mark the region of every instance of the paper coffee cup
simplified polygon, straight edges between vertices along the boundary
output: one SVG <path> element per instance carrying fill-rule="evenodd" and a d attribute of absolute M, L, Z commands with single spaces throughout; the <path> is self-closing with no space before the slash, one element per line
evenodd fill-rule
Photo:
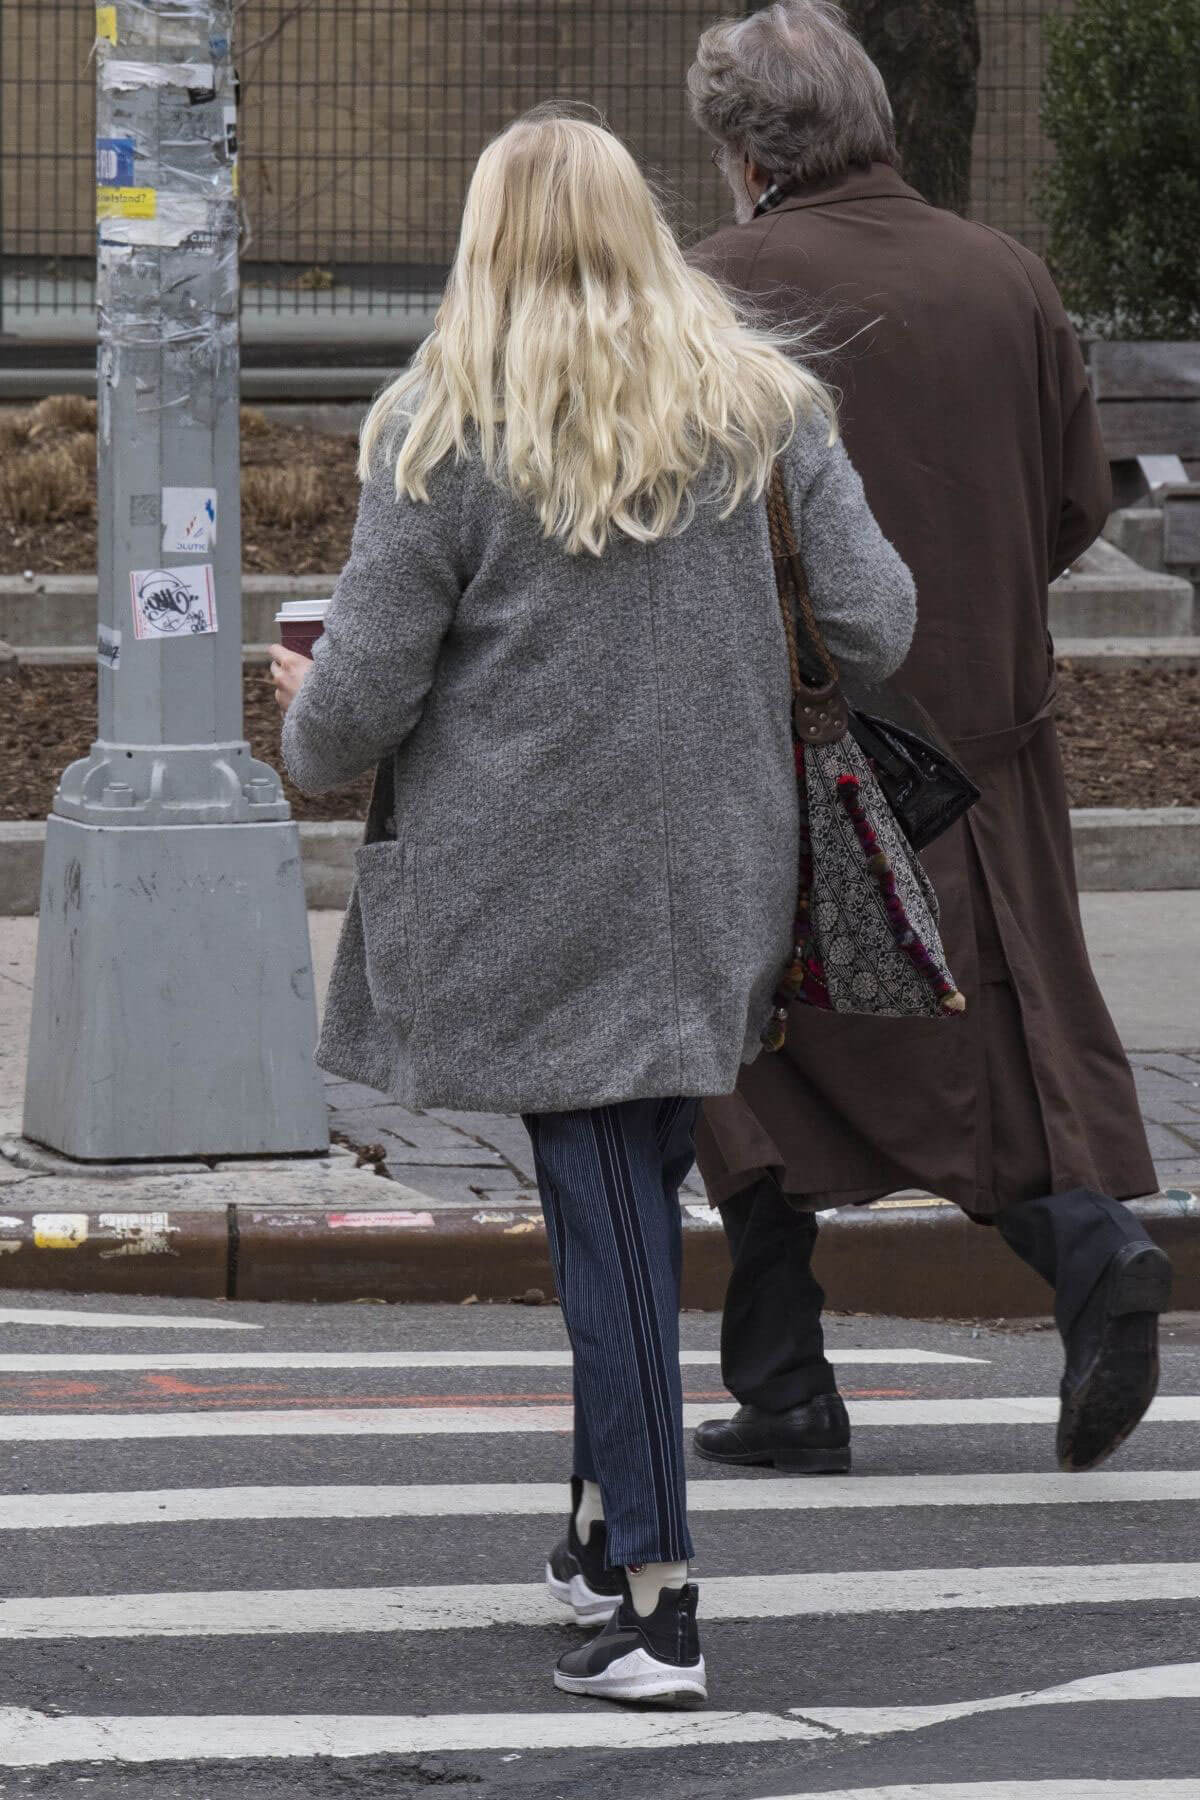
<path fill-rule="evenodd" d="M 279 629 L 279 641 L 292 652 L 311 658 L 314 644 L 323 633 L 325 616 L 331 603 L 330 598 L 297 600 L 284 603 L 274 619 Z"/>

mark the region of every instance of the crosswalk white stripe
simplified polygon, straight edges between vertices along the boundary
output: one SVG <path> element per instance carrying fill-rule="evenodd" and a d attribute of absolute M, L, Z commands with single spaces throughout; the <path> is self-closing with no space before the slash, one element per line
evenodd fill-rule
<path fill-rule="evenodd" d="M 48 1530 L 259 1519 L 374 1519 L 527 1516 L 555 1517 L 565 1510 L 565 1483 L 429 1484 L 403 1485 L 242 1486 L 103 1492 L 26 1494 L 0 1497 L 0 1530 Z M 873 1476 L 814 1482 L 765 1475 L 690 1481 L 688 1487 L 689 1510 L 694 1513 L 902 1508 L 1156 1503 L 1200 1500 L 1200 1470 L 1102 1471 L 1087 1475 L 1058 1474 Z"/>
<path fill-rule="evenodd" d="M 101 1329 L 168 1329 L 258 1331 L 264 1328 L 259 1324 L 236 1320 L 217 1319 L 209 1316 L 172 1314 L 162 1315 L 133 1312 L 95 1312 L 82 1309 L 61 1309 L 14 1307 L 0 1307 L 0 1324 L 42 1327 L 79 1327 Z"/>
<path fill-rule="evenodd" d="M 807 1721 L 827 1725 L 841 1733 L 857 1736 L 881 1735 L 912 1731 L 985 1713 L 1060 1705 L 1200 1699 L 1200 1662 L 1115 1671 L 1079 1679 L 1050 1688 L 954 1703 L 873 1708 L 868 1707 L 791 1709 Z"/>
<path fill-rule="evenodd" d="M 655 1715 L 573 1708 L 569 1712 L 420 1715 L 80 1716 L 54 1717 L 7 1707 L 0 1710 L 0 1767 L 46 1767 L 61 1763 L 298 1759 L 316 1757 L 403 1756 L 460 1751 L 646 1750 L 719 1744 L 783 1742 L 827 1738 L 828 1732 L 776 1714 L 719 1712 Z"/>
<path fill-rule="evenodd" d="M 571 1430 L 573 1419 L 570 1405 L 491 1405 L 474 1407 L 444 1404 L 435 1406 L 269 1409 L 0 1415 L 0 1441 L 62 1441 L 295 1436 L 418 1436 L 540 1433 Z M 984 1399 L 870 1400 L 849 1403 L 850 1420 L 855 1427 L 944 1427 L 1047 1424 L 1058 1419 L 1059 1402 L 1048 1397 L 1005 1397 Z M 1200 1396 L 1159 1396 L 1147 1414 L 1145 1423 L 1200 1423 Z M 683 1405 L 683 1424 L 688 1430 L 708 1418 L 728 1418 L 735 1409 L 721 1403 L 697 1403 Z"/>
<path fill-rule="evenodd" d="M 477 1349 L 461 1351 L 301 1351 L 222 1353 L 195 1353 L 0 1354 L 0 1373 L 51 1374 L 61 1372 L 93 1373 L 147 1370 L 206 1370 L 467 1369 L 570 1368 L 573 1359 L 569 1350 L 520 1351 Z M 906 1367 L 910 1366 L 984 1364 L 987 1359 L 917 1350 L 918 1349 L 830 1349 L 827 1359 L 840 1366 Z M 714 1367 L 720 1364 L 719 1349 L 709 1351 L 683 1350 L 679 1361 L 683 1367 Z"/>
<path fill-rule="evenodd" d="M 464 1584 L 430 1586 L 207 1591 L 25 1597 L 0 1600 L 0 1640 L 252 1636 L 464 1630 L 503 1624 L 534 1626 L 563 1623 L 563 1609 L 540 1583 Z M 879 1570 L 712 1578 L 701 1581 L 701 1610 L 705 1622 L 811 1616 L 847 1616 L 1200 1599 L 1200 1563 L 1161 1562 L 1137 1564 Z"/>
<path fill-rule="evenodd" d="M 1101 1779 L 1005 1780 L 976 1783 L 908 1783 L 878 1787 L 816 1791 L 786 1796 L 766 1796 L 763 1800 L 1198 1800 L 1195 1780 L 1157 1779 Z"/>
<path fill-rule="evenodd" d="M 282 1760 L 469 1752 L 600 1750 L 621 1752 L 809 1740 L 827 1735 L 798 1721 L 767 1713 L 712 1712 L 660 1715 L 579 1709 L 550 1713 L 499 1713 L 398 1716 L 376 1715 L 51 1716 L 7 1707 L 0 1710 L 0 1767 L 12 1768 L 52 1767 L 59 1764 Z M 1137 1778 L 893 1785 L 771 1797 L 766 1800 L 1196 1800 L 1195 1780 Z"/>

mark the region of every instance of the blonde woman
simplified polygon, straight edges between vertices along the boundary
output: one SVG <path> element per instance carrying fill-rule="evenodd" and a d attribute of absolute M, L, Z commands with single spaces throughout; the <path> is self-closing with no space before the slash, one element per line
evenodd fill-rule
<path fill-rule="evenodd" d="M 822 384 L 739 318 L 717 284 L 687 266 L 630 154 L 598 124 L 542 113 L 515 123 L 484 151 L 469 189 L 458 252 L 432 336 L 370 412 L 362 437 L 360 516 L 314 663 L 274 649 L 286 763 L 301 789 L 327 790 L 390 758 L 396 811 L 380 839 L 361 848 L 318 1052 L 323 1067 L 418 1105 L 520 1112 L 530 1130 L 556 1280 L 574 1356 L 576 1433 L 568 1533 L 546 1566 L 551 1589 L 601 1634 L 560 1659 L 554 1680 L 565 1691 L 690 1706 L 707 1695 L 689 1573 L 678 1339 L 680 1204 L 699 1097 L 732 1091 L 742 1060 L 754 1056 L 792 933 L 798 826 L 787 669 L 762 493 L 779 456 L 818 615 L 834 655 L 878 678 L 902 661 L 915 622 L 911 579 L 869 515 Z"/>

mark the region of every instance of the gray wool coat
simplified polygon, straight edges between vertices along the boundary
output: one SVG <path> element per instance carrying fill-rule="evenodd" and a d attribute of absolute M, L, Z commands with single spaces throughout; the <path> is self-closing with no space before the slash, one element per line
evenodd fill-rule
<path fill-rule="evenodd" d="M 308 793 L 340 785 L 394 755 L 395 835 L 361 847 L 317 1054 L 322 1067 L 417 1105 L 514 1112 L 567 1110 L 644 1097 L 719 1095 L 733 1090 L 742 1061 L 753 1057 L 791 941 L 797 875 L 798 823 L 787 664 L 763 502 L 746 502 L 726 521 L 705 501 L 682 533 L 647 546 L 616 536 L 602 557 L 571 553 L 544 537 L 537 517 L 469 459 L 434 471 L 428 504 L 397 499 L 387 470 L 365 484 L 352 545 L 309 676 L 286 715 L 282 746 L 292 780 Z M 784 454 L 785 483 L 817 614 L 834 657 L 879 678 L 902 662 L 914 628 L 915 602 L 909 571 L 878 530 L 844 450 L 814 416 Z"/>

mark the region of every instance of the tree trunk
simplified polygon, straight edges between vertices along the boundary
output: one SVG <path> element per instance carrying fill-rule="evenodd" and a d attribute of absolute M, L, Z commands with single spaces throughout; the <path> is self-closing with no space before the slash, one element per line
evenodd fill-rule
<path fill-rule="evenodd" d="M 971 149 L 977 102 L 976 78 L 981 54 L 976 0 L 842 0 L 849 19 L 883 75 L 892 102 L 904 177 L 933 204 L 964 213 L 969 205 Z"/>

